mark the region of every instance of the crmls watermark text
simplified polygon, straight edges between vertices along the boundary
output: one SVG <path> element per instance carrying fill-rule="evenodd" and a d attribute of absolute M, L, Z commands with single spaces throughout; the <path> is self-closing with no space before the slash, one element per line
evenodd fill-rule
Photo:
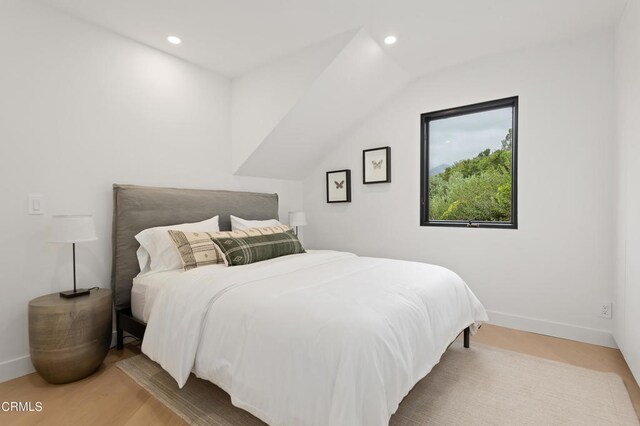
<path fill-rule="evenodd" d="M 2 412 L 40 412 L 44 409 L 42 403 L 38 401 L 34 403 L 30 402 L 4 401 L 3 401 L 0 407 Z"/>

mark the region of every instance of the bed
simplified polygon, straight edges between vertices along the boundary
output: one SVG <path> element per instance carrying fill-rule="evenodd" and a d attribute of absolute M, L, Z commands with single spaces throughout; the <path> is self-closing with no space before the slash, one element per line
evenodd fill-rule
<path fill-rule="evenodd" d="M 465 347 L 477 324 L 487 320 L 486 311 L 461 278 L 446 268 L 422 263 L 361 257 L 348 253 L 324 250 L 286 256 L 238 267 L 203 267 L 142 280 L 138 277 L 132 290 L 132 283 L 137 271 L 135 234 L 145 228 L 201 220 L 218 213 L 222 230 L 229 229 L 229 213 L 250 219 L 277 219 L 278 205 L 277 195 L 220 191 L 200 191 L 115 185 L 114 190 L 114 262 L 113 281 L 119 341 L 124 330 L 143 337 L 142 351 L 161 365 L 182 388 L 192 373 L 219 386 L 231 396 L 232 403 L 272 425 L 384 425 L 413 386 L 431 371 L 451 342 L 463 331 Z"/>

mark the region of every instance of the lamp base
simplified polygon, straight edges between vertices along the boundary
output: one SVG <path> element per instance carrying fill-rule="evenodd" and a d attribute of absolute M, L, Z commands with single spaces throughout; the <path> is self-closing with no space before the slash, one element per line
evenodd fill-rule
<path fill-rule="evenodd" d="M 74 298 L 80 296 L 89 295 L 91 290 L 87 289 L 77 289 L 76 291 L 72 290 L 61 292 L 59 293 L 60 297 L 67 298 Z"/>

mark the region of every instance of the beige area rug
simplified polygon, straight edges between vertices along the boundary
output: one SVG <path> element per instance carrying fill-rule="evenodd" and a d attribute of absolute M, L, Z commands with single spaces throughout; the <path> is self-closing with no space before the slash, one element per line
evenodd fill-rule
<path fill-rule="evenodd" d="M 635 425 L 639 424 L 628 394 L 620 377 L 612 373 L 603 373 L 474 343 L 470 349 L 465 350 L 458 340 L 451 346 L 431 373 L 417 384 L 402 402 L 397 412 L 391 418 L 390 425 Z M 250 414 L 233 406 L 228 395 L 211 383 L 192 376 L 181 391 L 173 379 L 156 364 L 142 354 L 119 362 L 118 367 L 178 415 L 190 424 L 241 426 L 265 424 Z"/>

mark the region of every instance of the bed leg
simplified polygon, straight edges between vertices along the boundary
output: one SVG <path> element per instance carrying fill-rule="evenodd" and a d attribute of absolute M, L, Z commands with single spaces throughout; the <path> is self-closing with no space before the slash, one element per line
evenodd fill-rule
<path fill-rule="evenodd" d="M 116 347 L 118 351 L 122 350 L 124 347 L 124 331 L 121 322 L 120 314 L 117 310 L 116 313 Z"/>
<path fill-rule="evenodd" d="M 470 329 L 468 326 L 466 329 L 465 327 L 463 334 L 464 348 L 469 348 L 470 346 Z"/>
<path fill-rule="evenodd" d="M 119 328 L 117 330 L 117 340 L 116 344 L 117 350 L 122 350 L 124 346 L 124 341 L 123 330 Z"/>

